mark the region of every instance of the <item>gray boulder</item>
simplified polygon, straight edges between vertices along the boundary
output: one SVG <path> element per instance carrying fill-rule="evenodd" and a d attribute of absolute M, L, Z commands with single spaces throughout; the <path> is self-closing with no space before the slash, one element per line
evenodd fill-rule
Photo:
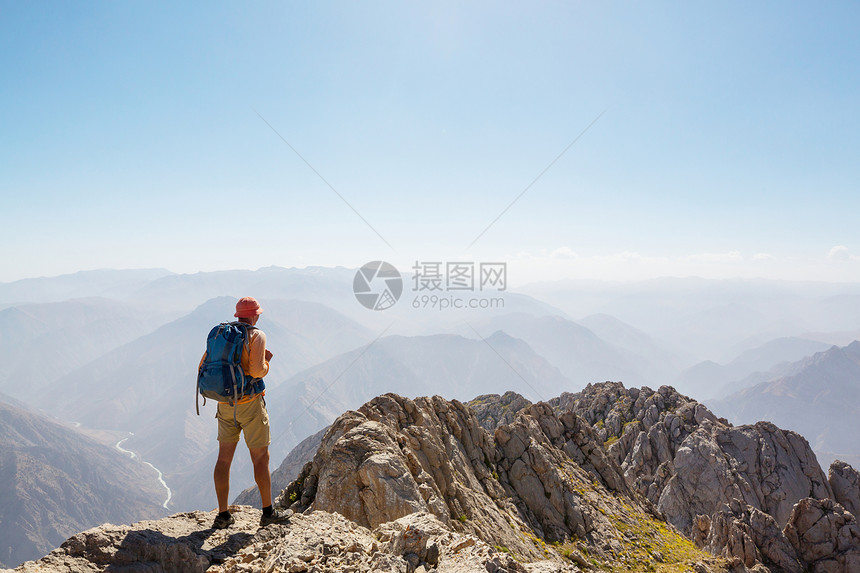
<path fill-rule="evenodd" d="M 848 464 L 839 460 L 835 460 L 831 465 L 829 471 L 829 482 L 834 494 L 834 499 L 857 518 L 860 518 L 860 473 Z"/>
<path fill-rule="evenodd" d="M 822 500 L 808 498 L 800 501 L 793 510 L 784 531 L 785 536 L 794 548 L 801 559 L 807 564 L 808 570 L 814 573 L 855 573 L 860 570 L 860 528 L 853 514 L 847 511 L 840 505 L 828 499 Z"/>

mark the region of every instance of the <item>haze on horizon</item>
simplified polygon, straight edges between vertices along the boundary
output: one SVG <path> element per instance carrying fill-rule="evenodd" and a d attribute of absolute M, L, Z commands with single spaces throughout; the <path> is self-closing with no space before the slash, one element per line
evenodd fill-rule
<path fill-rule="evenodd" d="M 386 259 L 403 271 L 418 261 L 506 261 L 511 285 L 563 278 L 634 280 L 665 276 L 735 277 L 860 282 L 860 238 L 857 231 L 860 131 L 860 40 L 855 31 L 860 5 L 755 3 L 621 5 L 610 3 L 411 3 L 217 4 L 149 5 L 124 3 L 24 4 L 4 2 L 0 22 L 0 174 L 0 194 L 4 223 L 0 229 L 0 282 L 100 268 L 165 268 L 179 273 L 270 266 L 359 266 L 370 260 Z"/>

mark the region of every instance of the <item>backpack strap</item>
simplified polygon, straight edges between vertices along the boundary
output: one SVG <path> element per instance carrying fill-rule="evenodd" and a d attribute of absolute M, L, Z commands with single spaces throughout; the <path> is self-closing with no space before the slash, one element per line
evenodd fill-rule
<path fill-rule="evenodd" d="M 235 371 L 232 367 L 230 370 L 233 381 L 233 397 L 232 401 L 233 409 L 234 427 L 239 428 L 239 425 L 237 421 L 237 408 L 238 402 L 237 389 L 238 391 L 236 380 Z"/>
<path fill-rule="evenodd" d="M 248 356 L 250 359 L 250 337 L 252 330 L 257 330 L 257 327 L 237 320 L 236 324 L 242 329 L 244 337 L 244 345 Z M 243 369 L 242 373 L 245 378 L 243 381 L 243 392 L 242 397 L 245 396 L 247 376 Z M 234 397 L 238 399 L 235 390 L 234 392 Z"/>
<path fill-rule="evenodd" d="M 257 330 L 257 327 L 243 322 L 238 321 L 232 324 L 239 326 L 243 331 L 244 335 L 245 345 L 250 356 L 250 332 L 253 330 Z"/>
<path fill-rule="evenodd" d="M 198 374 L 196 386 L 196 412 L 199 417 L 200 415 L 200 373 L 203 366 L 203 361 L 198 368 Z M 203 402 L 204 408 L 206 403 L 206 399 L 204 396 Z"/>
<path fill-rule="evenodd" d="M 236 321 L 235 324 L 242 330 L 244 339 L 244 345 L 247 350 L 247 354 L 250 358 L 250 331 L 256 329 L 256 327 L 240 321 Z M 234 426 L 238 428 L 239 427 L 237 419 L 237 407 L 240 396 L 238 396 L 238 388 L 235 377 L 235 373 L 231 368 L 231 373 L 233 377 L 233 385 L 234 389 L 233 396 Z M 243 381 L 243 391 L 242 398 L 246 390 L 245 385 L 245 374 L 242 369 Z M 240 369 L 241 367 L 241 357 L 240 359 Z"/>
<path fill-rule="evenodd" d="M 250 358 L 250 340 L 248 325 L 241 322 L 237 323 L 243 334 L 244 346 L 243 352 L 247 352 L 247 354 Z M 238 394 L 234 373 L 234 400 L 238 401 L 240 398 Z M 245 373 L 243 368 L 242 370 L 243 379 L 242 382 L 242 397 L 244 397 L 245 389 Z M 234 408 L 234 423 L 235 421 L 235 406 Z M 241 355 L 239 363 L 241 369 Z"/>

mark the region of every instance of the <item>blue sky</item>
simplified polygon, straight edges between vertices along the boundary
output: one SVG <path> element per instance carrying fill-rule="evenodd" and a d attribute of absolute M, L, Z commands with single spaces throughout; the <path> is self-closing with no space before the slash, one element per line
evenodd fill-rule
<path fill-rule="evenodd" d="M 307 3 L 3 3 L 0 7 L 0 194 L 4 223 L 0 229 L 0 282 L 98 268 L 164 267 L 177 272 L 268 266 L 359 265 L 382 258 L 404 269 L 420 261 L 508 261 L 511 284 L 554 278 L 634 279 L 658 276 L 752 277 L 860 281 L 860 233 L 857 229 L 860 133 L 860 3 L 660 3 L 576 2 L 500 3 L 327 2 Z M 600 118 L 524 193 L 526 188 L 596 117 Z M 520 197 L 470 248 L 470 244 L 516 197 Z"/>

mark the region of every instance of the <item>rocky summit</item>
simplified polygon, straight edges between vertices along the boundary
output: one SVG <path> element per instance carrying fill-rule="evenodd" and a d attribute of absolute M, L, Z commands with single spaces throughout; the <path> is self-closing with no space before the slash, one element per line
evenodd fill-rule
<path fill-rule="evenodd" d="M 104 571 L 311 572 L 532 572 L 619 571 L 850 573 L 860 571 L 860 530 L 855 513 L 860 505 L 860 475 L 848 465 L 837 461 L 825 477 L 805 439 L 768 423 L 735 427 L 671 388 L 626 388 L 619 383 L 603 383 L 535 405 L 515 394 L 481 396 L 468 404 L 433 396 L 412 400 L 388 393 L 340 416 L 323 435 L 314 456 L 280 494 L 276 503 L 297 511 L 288 524 L 258 528 L 259 510 L 243 505 L 233 507 L 237 523 L 226 531 L 209 529 L 214 513 L 193 512 L 127 526 L 104 525 L 76 535 L 41 560 L 24 564 L 15 571 L 100 572 Z"/>
<path fill-rule="evenodd" d="M 857 471 L 842 462 L 834 462 L 828 479 L 823 473 L 806 439 L 798 434 L 780 429 L 768 422 L 736 427 L 714 416 L 706 407 L 664 385 L 658 390 L 625 388 L 621 383 L 607 383 L 589 386 L 579 394 L 566 394 L 551 402 L 556 410 L 576 413 L 592 425 L 611 459 L 623 468 L 625 479 L 634 491 L 650 500 L 665 519 L 711 553 L 726 557 L 734 567 L 769 568 L 773 571 L 860 572 L 860 531 L 855 515 L 845 508 L 855 508 L 859 497 Z M 829 520 L 830 526 L 823 526 L 821 519 Z"/>

